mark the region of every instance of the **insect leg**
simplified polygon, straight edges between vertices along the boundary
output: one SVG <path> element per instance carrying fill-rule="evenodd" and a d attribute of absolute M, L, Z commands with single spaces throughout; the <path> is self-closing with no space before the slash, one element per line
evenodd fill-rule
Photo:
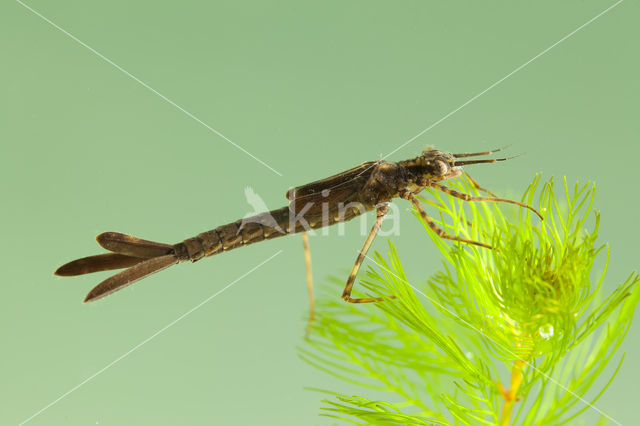
<path fill-rule="evenodd" d="M 488 190 L 480 186 L 478 182 L 473 178 L 471 176 L 469 173 L 463 170 L 464 175 L 469 179 L 477 190 L 485 193 L 493 197 L 497 197 L 497 196 Z"/>
<path fill-rule="evenodd" d="M 541 220 L 544 220 L 543 216 L 534 208 L 526 204 L 517 201 L 506 199 L 494 197 L 484 197 L 472 196 L 468 194 L 459 192 L 452 189 L 446 186 L 430 181 L 428 181 L 425 186 L 429 186 L 435 188 L 452 196 L 462 199 L 466 201 L 484 201 L 501 202 L 513 204 L 526 208 L 530 210 L 540 217 Z"/>
<path fill-rule="evenodd" d="M 436 207 L 440 210 L 445 210 L 446 208 L 444 205 L 436 201 L 426 199 L 422 201 L 424 201 L 431 205 L 435 206 Z M 464 219 L 461 216 L 460 221 L 471 227 L 474 225 L 471 221 Z"/>
<path fill-rule="evenodd" d="M 413 205 L 418 211 L 423 219 L 436 234 L 441 238 L 465 243 L 479 246 L 491 249 L 493 248 L 492 246 L 479 242 L 448 234 L 433 221 L 428 215 L 414 194 L 409 191 L 404 192 L 406 193 L 401 194 L 401 197 L 410 201 Z"/>
<path fill-rule="evenodd" d="M 306 231 L 302 231 L 302 235 L 306 272 L 310 311 L 310 315 L 308 323 L 306 332 L 306 336 L 308 337 L 313 323 L 315 319 L 315 312 L 313 290 L 313 285 L 311 265 L 311 258 L 309 246 L 308 235 Z"/>
<path fill-rule="evenodd" d="M 342 299 L 347 302 L 354 303 L 368 303 L 385 300 L 381 297 L 375 298 L 351 298 L 351 293 L 357 274 L 370 246 L 378 232 L 385 217 L 388 212 L 388 202 L 377 208 L 377 216 L 375 221 L 367 238 L 364 243 L 362 248 L 351 271 L 342 295 Z"/>

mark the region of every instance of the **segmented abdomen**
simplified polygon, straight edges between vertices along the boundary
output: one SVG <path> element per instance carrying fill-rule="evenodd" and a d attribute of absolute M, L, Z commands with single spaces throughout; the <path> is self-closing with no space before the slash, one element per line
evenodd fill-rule
<path fill-rule="evenodd" d="M 212 256 L 232 249 L 264 240 L 304 231 L 309 228 L 316 229 L 339 222 L 347 221 L 363 213 L 365 210 L 359 211 L 348 209 L 340 217 L 332 216 L 325 220 L 320 217 L 304 217 L 305 221 L 298 221 L 292 222 L 290 206 L 281 208 L 236 221 L 199 234 L 174 245 L 174 250 L 179 261 L 190 260 L 194 262 L 204 257 Z"/>

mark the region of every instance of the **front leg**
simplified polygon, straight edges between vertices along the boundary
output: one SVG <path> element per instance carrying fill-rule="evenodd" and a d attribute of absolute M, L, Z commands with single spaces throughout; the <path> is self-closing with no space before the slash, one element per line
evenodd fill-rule
<path fill-rule="evenodd" d="M 484 188 L 467 172 L 463 169 L 463 174 L 467 177 L 478 191 L 481 191 L 491 196 L 492 197 L 497 197 L 495 194 Z"/>
<path fill-rule="evenodd" d="M 350 303 L 370 303 L 385 300 L 381 297 L 373 298 L 351 298 L 352 289 L 359 269 L 372 243 L 380 228 L 385 216 L 388 212 L 388 207 L 389 203 L 385 203 L 377 208 L 377 216 L 374 224 L 360 252 L 352 269 L 343 292 L 342 297 L 343 300 Z M 394 298 L 394 295 L 389 297 Z"/>
<path fill-rule="evenodd" d="M 436 234 L 441 238 L 461 242 L 486 248 L 492 249 L 493 247 L 484 243 L 479 242 L 448 234 L 433 221 L 428 215 L 418 200 L 412 192 L 407 190 L 400 194 L 400 197 L 411 202 L 418 211 L 423 219 Z"/>
<path fill-rule="evenodd" d="M 512 200 L 494 197 L 473 196 L 469 194 L 459 192 L 448 187 L 435 182 L 424 179 L 419 182 L 420 185 L 432 187 L 448 194 L 454 197 L 467 201 L 481 201 L 502 202 L 517 205 L 528 209 L 535 213 L 542 221 L 545 218 L 534 208 L 524 203 Z"/>

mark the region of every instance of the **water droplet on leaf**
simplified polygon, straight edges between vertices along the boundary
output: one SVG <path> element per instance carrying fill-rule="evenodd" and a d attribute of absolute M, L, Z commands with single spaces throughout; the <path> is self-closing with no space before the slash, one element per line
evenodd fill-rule
<path fill-rule="evenodd" d="M 549 324 L 547 324 L 539 328 L 539 333 L 542 338 L 547 339 L 551 338 L 554 334 L 554 329 L 553 325 Z"/>

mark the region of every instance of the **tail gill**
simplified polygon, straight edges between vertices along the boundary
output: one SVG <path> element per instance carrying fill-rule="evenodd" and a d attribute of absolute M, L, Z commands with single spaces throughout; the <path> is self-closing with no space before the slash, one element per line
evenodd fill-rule
<path fill-rule="evenodd" d="M 61 266 L 55 271 L 55 275 L 62 276 L 73 276 L 86 274 L 94 272 L 127 268 L 103 281 L 91 290 L 84 300 L 86 302 L 97 300 L 125 287 L 143 278 L 179 262 L 178 258 L 175 253 L 174 246 L 145 240 L 115 232 L 105 232 L 96 237 L 99 244 L 112 253 L 91 256 L 75 260 Z"/>

